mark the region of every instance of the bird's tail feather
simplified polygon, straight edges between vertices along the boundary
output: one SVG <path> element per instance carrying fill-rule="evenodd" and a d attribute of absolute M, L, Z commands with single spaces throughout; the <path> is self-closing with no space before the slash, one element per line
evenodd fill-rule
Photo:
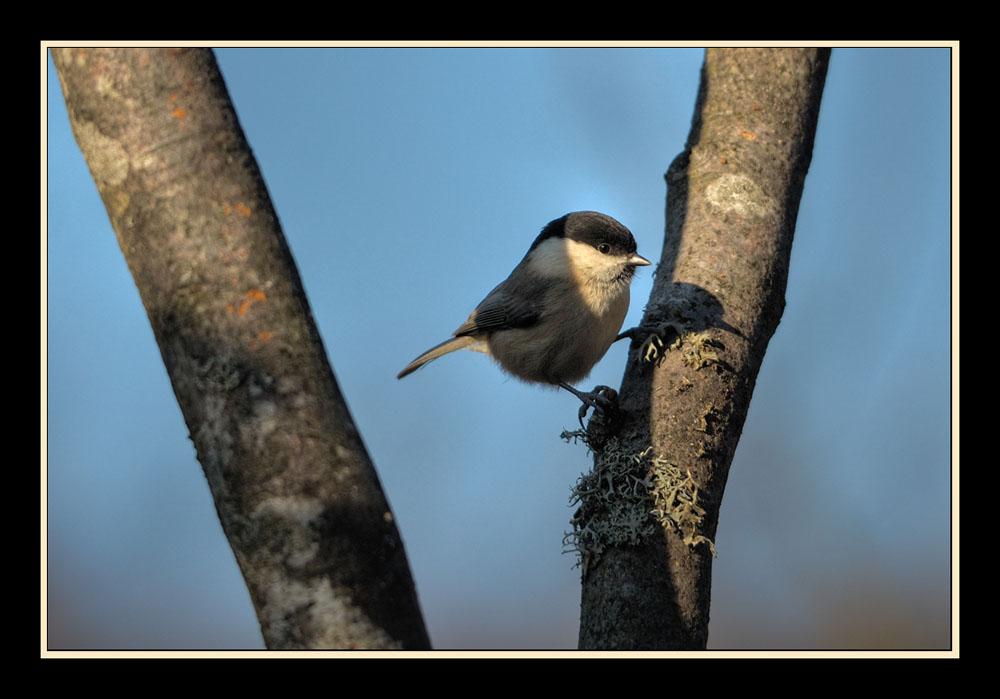
<path fill-rule="evenodd" d="M 400 379 L 415 371 L 427 363 L 445 354 L 462 349 L 466 348 L 477 343 L 479 340 L 470 336 L 459 336 L 450 339 L 430 349 L 415 359 L 408 365 L 397 375 L 397 379 Z"/>

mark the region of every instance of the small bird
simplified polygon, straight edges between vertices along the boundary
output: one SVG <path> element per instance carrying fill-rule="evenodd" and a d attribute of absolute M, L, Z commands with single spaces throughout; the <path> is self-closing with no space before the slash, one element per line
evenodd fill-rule
<path fill-rule="evenodd" d="M 400 379 L 442 355 L 465 348 L 489 354 L 509 374 L 524 381 L 562 387 L 585 402 L 581 412 L 599 403 L 598 390 L 585 394 L 569 385 L 585 378 L 617 338 L 630 302 L 629 288 L 637 266 L 651 265 L 650 261 L 637 254 L 635 241 L 629 229 L 613 218 L 593 211 L 574 212 L 547 223 L 508 278 L 493 289 L 450 338 L 417 357 L 396 376 Z"/>

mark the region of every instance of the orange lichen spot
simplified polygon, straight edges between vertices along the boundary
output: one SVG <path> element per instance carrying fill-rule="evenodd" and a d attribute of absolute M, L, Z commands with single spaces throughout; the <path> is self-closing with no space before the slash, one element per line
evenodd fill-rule
<path fill-rule="evenodd" d="M 228 304 L 226 307 L 227 311 L 234 312 L 239 316 L 246 314 L 254 302 L 263 302 L 268 299 L 262 290 L 258 289 L 252 289 L 246 293 L 244 298 L 240 301 L 238 305 Z"/>
<path fill-rule="evenodd" d="M 756 140 L 756 135 L 754 133 L 747 131 L 742 131 L 741 136 L 746 139 L 752 140 Z"/>
<path fill-rule="evenodd" d="M 229 204 L 224 204 L 224 213 L 228 215 L 232 213 L 234 210 L 237 211 L 246 217 L 250 216 L 252 212 L 250 208 L 241 201 L 237 201 L 235 205 Z"/>
<path fill-rule="evenodd" d="M 727 158 L 723 157 L 722 157 L 720 161 L 721 164 L 726 164 L 727 162 Z"/>
<path fill-rule="evenodd" d="M 186 117 L 186 113 L 184 109 L 180 107 L 175 107 L 172 114 L 175 118 L 182 120 Z"/>
<path fill-rule="evenodd" d="M 268 342 L 273 338 L 275 333 L 272 331 L 259 331 L 257 334 L 257 338 L 263 342 Z"/>

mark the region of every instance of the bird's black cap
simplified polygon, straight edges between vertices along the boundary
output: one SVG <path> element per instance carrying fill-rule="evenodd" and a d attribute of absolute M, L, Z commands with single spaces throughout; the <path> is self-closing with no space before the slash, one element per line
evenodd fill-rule
<path fill-rule="evenodd" d="M 620 255 L 628 255 L 636 252 L 637 247 L 634 238 L 629 229 L 612 217 L 594 211 L 584 211 L 571 213 L 552 221 L 546 225 L 531 246 L 532 250 L 547 239 L 555 237 L 564 237 L 597 247 L 601 244 L 609 244 L 612 253 Z"/>

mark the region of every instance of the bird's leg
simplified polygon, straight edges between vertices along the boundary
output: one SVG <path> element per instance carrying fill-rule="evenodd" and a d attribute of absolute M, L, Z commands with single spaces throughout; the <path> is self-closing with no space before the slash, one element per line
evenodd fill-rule
<path fill-rule="evenodd" d="M 583 420 L 589 408 L 593 408 L 605 412 L 613 411 L 617 406 L 617 392 L 610 387 L 601 385 L 597 386 L 590 392 L 585 393 L 578 390 L 563 381 L 557 384 L 572 393 L 580 399 L 583 404 L 580 409 L 578 415 L 581 427 L 584 427 Z"/>
<path fill-rule="evenodd" d="M 633 327 L 629 329 L 624 331 L 623 331 L 617 336 L 613 342 L 617 342 L 623 339 L 628 338 L 633 341 L 637 341 L 637 338 L 641 335 L 643 335 L 642 331 L 640 327 Z"/>

